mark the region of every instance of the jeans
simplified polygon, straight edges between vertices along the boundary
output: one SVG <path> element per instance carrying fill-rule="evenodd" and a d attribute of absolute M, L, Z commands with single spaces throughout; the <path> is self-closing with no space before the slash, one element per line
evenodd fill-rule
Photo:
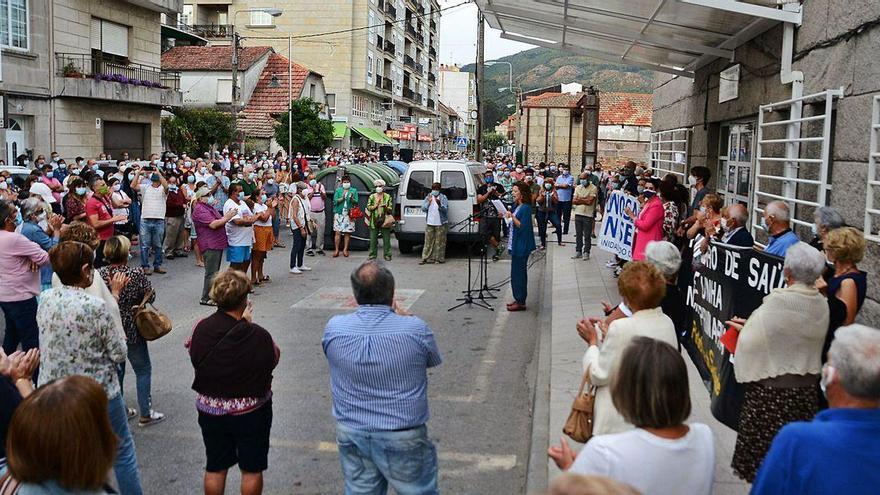
<path fill-rule="evenodd" d="M 129 207 L 129 218 L 132 225 L 135 233 L 139 235 L 140 229 L 141 206 L 139 202 L 133 201 Z"/>
<path fill-rule="evenodd" d="M 571 217 L 572 207 L 572 201 L 559 201 L 556 206 L 557 212 L 558 217 L 562 223 L 563 229 L 562 234 L 568 234 L 569 230 L 569 226 Z"/>
<path fill-rule="evenodd" d="M 345 481 L 345 495 L 382 495 L 387 494 L 389 483 L 399 495 L 425 495 L 438 494 L 438 469 L 436 449 L 427 436 L 427 428 L 423 426 L 401 431 L 368 432 L 356 430 L 337 424 L 336 435 L 342 470 Z"/>
<path fill-rule="evenodd" d="M 36 317 L 38 304 L 36 296 L 26 300 L 13 302 L 0 302 L 0 308 L 4 312 L 5 326 L 5 333 L 2 348 L 7 355 L 13 353 L 20 345 L 23 351 L 39 347 L 39 332 Z"/>
<path fill-rule="evenodd" d="M 306 240 L 299 229 L 294 228 L 292 231 L 293 239 L 290 256 L 290 269 L 301 267 L 303 266 Z"/>
<path fill-rule="evenodd" d="M 188 239 L 185 233 L 185 216 L 177 217 L 166 217 L 165 222 L 165 230 L 164 249 L 165 253 L 173 254 L 178 253 L 183 251 L 185 247 L 185 243 Z"/>
<path fill-rule="evenodd" d="M 139 240 L 141 259 L 141 265 L 144 269 L 150 267 L 149 259 L 150 249 L 153 248 L 154 258 L 153 268 L 157 268 L 162 265 L 163 255 L 163 243 L 165 227 L 165 223 L 164 219 L 142 219 L 139 234 L 140 238 Z"/>
<path fill-rule="evenodd" d="M 538 210 L 536 214 L 536 220 L 538 224 L 540 242 L 542 247 L 546 247 L 547 227 L 548 220 L 556 229 L 557 241 L 561 244 L 562 230 L 557 212 L 552 210 L 546 212 Z"/>
<path fill-rule="evenodd" d="M 274 214 L 272 218 L 272 224 L 273 234 L 277 243 L 280 236 L 280 207 L 275 209 Z"/>
<path fill-rule="evenodd" d="M 591 237 L 593 228 L 594 218 L 591 216 L 575 215 L 576 254 L 588 254 L 589 255 L 591 251 Z"/>
<path fill-rule="evenodd" d="M 119 490 L 122 495 L 143 495 L 134 444 L 128 425 L 127 414 L 122 395 L 119 394 L 109 399 L 108 410 L 111 426 L 118 439 L 117 453 L 113 468 L 119 486 Z"/>
<path fill-rule="evenodd" d="M 202 293 L 202 299 L 205 300 L 209 299 L 210 290 L 214 276 L 220 271 L 223 254 L 222 250 L 212 250 L 206 250 L 202 253 L 205 264 L 205 272 Z"/>
<path fill-rule="evenodd" d="M 378 246 L 378 238 L 380 234 L 383 240 L 383 254 L 385 258 L 390 258 L 392 254 L 391 250 L 390 233 L 390 228 L 370 228 L 369 258 L 376 258 Z"/>
<path fill-rule="evenodd" d="M 522 256 L 511 256 L 511 287 L 514 300 L 524 306 L 527 298 L 527 287 L 528 283 L 527 272 L 529 255 Z"/>
<path fill-rule="evenodd" d="M 127 351 L 128 359 L 136 376 L 136 383 L 137 397 L 139 413 L 141 417 L 149 417 L 151 409 L 151 363 L 148 349 L 146 341 L 136 344 L 127 344 Z M 118 373 L 121 389 L 125 374 L 125 363 L 121 363 L 118 367 Z"/>

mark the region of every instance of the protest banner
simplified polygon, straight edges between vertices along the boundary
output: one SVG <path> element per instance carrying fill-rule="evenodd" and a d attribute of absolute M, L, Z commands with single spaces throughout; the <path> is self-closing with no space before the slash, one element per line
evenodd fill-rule
<path fill-rule="evenodd" d="M 625 260 L 631 260 L 634 240 L 636 230 L 632 219 L 626 215 L 625 211 L 628 206 L 637 216 L 639 212 L 639 204 L 636 198 L 619 191 L 613 191 L 606 200 L 601 229 L 597 244 L 599 248 L 612 253 Z"/>
<path fill-rule="evenodd" d="M 743 388 L 736 382 L 733 372 L 734 363 L 730 353 L 720 341 L 727 329 L 724 322 L 735 316 L 746 318 L 761 304 L 763 299 L 771 290 L 784 286 L 783 259 L 749 248 L 745 248 L 712 242 L 701 266 L 695 270 L 685 296 L 690 315 L 687 335 L 682 342 L 708 388 L 713 416 L 732 429 L 737 429 Z"/>

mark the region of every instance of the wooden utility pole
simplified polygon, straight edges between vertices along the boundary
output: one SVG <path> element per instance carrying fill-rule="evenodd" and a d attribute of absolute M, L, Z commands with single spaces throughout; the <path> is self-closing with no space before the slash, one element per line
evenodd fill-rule
<path fill-rule="evenodd" d="M 476 99 L 477 109 L 476 130 L 475 145 L 477 161 L 482 161 L 483 153 L 483 145 L 482 141 L 483 127 L 483 110 L 484 66 L 484 20 L 482 12 L 478 10 L 477 56 L 476 65 Z"/>

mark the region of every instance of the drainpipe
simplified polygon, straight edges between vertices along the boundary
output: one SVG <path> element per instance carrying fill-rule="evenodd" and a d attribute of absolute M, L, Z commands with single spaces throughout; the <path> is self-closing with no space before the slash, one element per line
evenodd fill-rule
<path fill-rule="evenodd" d="M 804 83 L 804 75 L 802 71 L 792 71 L 794 51 L 794 45 L 795 25 L 791 23 L 784 23 L 783 41 L 782 48 L 780 78 L 782 84 L 791 84 L 791 98 L 794 99 L 803 97 Z M 786 144 L 786 158 L 799 158 L 800 152 L 800 142 L 790 141 L 800 137 L 801 131 L 801 124 L 798 120 L 802 118 L 803 101 L 796 101 L 791 104 L 789 120 L 795 121 L 786 126 L 786 136 L 789 140 Z M 798 178 L 799 162 L 794 161 L 784 163 L 784 177 Z M 793 181 L 787 181 L 783 184 L 785 197 L 796 197 L 797 191 L 797 183 Z M 802 8 L 800 3 L 790 3 L 783 5 L 783 10 L 797 12 Z M 794 212 L 795 204 L 789 203 L 790 210 Z"/>

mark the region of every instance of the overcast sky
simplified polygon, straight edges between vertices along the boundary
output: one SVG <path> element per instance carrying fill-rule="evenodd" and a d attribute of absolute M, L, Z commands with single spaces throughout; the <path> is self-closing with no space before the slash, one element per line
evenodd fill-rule
<path fill-rule="evenodd" d="M 440 64 L 451 64 L 455 63 L 462 65 L 475 62 L 476 58 L 477 18 L 478 9 L 475 4 L 471 3 L 441 13 L 440 32 Z M 500 38 L 501 31 L 492 29 L 487 26 L 485 32 L 485 60 L 491 60 L 510 55 L 532 48 L 533 46 Z M 442 8 L 459 4 L 464 0 L 438 0 Z"/>

